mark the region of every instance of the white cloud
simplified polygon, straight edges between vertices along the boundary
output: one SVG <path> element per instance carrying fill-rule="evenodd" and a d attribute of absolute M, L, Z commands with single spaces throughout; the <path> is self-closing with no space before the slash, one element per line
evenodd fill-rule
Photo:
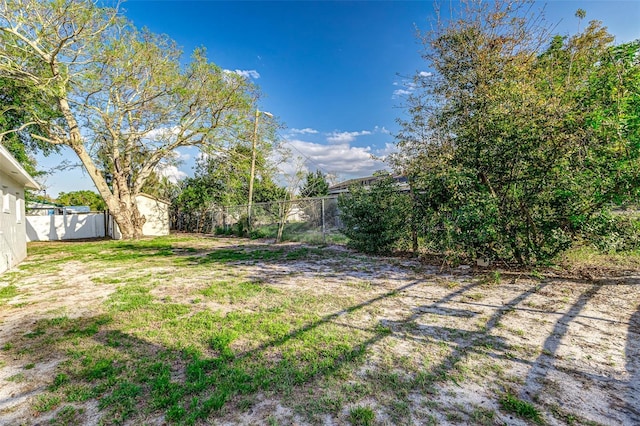
<path fill-rule="evenodd" d="M 392 99 L 397 99 L 397 98 L 410 95 L 415 92 L 418 88 L 418 84 L 410 79 L 404 79 L 400 82 L 393 82 L 392 84 L 395 86 L 401 86 L 402 88 L 394 90 L 393 93 Z M 424 71 L 418 73 L 419 77 L 423 78 L 430 77 L 432 73 Z"/>
<path fill-rule="evenodd" d="M 370 135 L 372 132 L 364 130 L 359 132 L 333 132 L 328 134 L 327 141 L 333 144 L 342 144 L 349 143 L 355 140 L 356 137 L 366 135 Z"/>
<path fill-rule="evenodd" d="M 384 127 L 375 126 L 374 128 L 374 132 L 377 133 L 387 134 L 391 134 L 391 132 L 383 126 Z"/>
<path fill-rule="evenodd" d="M 380 158 L 381 160 L 385 160 L 389 155 L 394 153 L 397 152 L 397 146 L 393 143 L 386 143 L 384 148 L 378 149 L 375 154 L 377 158 Z"/>
<path fill-rule="evenodd" d="M 259 79 L 260 77 L 260 73 L 255 70 L 239 70 L 241 69 L 231 70 L 225 69 L 224 72 L 229 73 L 234 73 L 248 79 L 250 78 L 255 79 Z"/>
<path fill-rule="evenodd" d="M 180 131 L 180 126 L 173 126 L 167 129 L 166 127 L 153 129 L 147 132 L 144 137 L 145 140 L 154 141 L 164 141 L 171 138 L 171 136 L 177 135 Z"/>
<path fill-rule="evenodd" d="M 174 162 L 183 162 L 188 160 L 192 158 L 190 153 L 181 151 L 176 149 L 167 154 L 167 160 Z"/>
<path fill-rule="evenodd" d="M 289 133 L 294 135 L 297 134 L 317 134 L 318 132 L 317 130 L 310 128 L 306 128 L 302 129 L 292 128 L 293 129 L 289 129 Z"/>
<path fill-rule="evenodd" d="M 156 167 L 156 171 L 159 175 L 168 178 L 169 182 L 175 183 L 187 177 L 186 173 L 180 170 L 175 166 L 161 163 Z"/>
<path fill-rule="evenodd" d="M 394 97 L 397 97 L 409 95 L 413 92 L 412 91 L 403 89 L 398 89 L 393 92 Z"/>
<path fill-rule="evenodd" d="M 381 161 L 373 159 L 371 147 L 352 147 L 348 142 L 336 143 L 329 145 L 315 143 L 298 140 L 290 140 L 285 142 L 292 147 L 292 152 L 294 155 L 299 153 L 311 161 L 306 165 L 312 169 L 319 168 L 325 172 L 338 174 L 342 176 L 351 177 L 371 175 L 374 171 L 385 168 L 385 166 Z M 287 167 L 283 165 L 282 169 Z"/>

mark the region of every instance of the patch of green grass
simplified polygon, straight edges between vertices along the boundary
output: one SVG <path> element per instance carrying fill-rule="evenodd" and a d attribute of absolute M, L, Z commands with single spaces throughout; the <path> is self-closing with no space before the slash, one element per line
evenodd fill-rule
<path fill-rule="evenodd" d="M 339 233 L 327 233 L 323 236 L 321 228 L 313 226 L 307 222 L 294 222 L 285 224 L 282 235 L 282 241 L 310 243 L 321 244 L 319 243 L 340 244 L 346 244 L 348 238 Z M 278 228 L 278 224 L 272 224 L 259 227 L 252 234 L 252 238 L 276 238 Z"/>
<path fill-rule="evenodd" d="M 62 386 L 68 383 L 70 379 L 68 375 L 63 373 L 61 373 L 55 376 L 53 383 L 49 386 L 49 390 L 53 392 L 60 388 Z"/>
<path fill-rule="evenodd" d="M 108 302 L 111 309 L 117 312 L 126 312 L 146 307 L 152 303 L 153 297 L 150 293 L 150 289 L 146 287 L 137 285 L 125 285 L 116 289 L 116 290 L 109 298 Z"/>
<path fill-rule="evenodd" d="M 84 367 L 80 373 L 80 376 L 89 381 L 99 379 L 116 377 L 123 367 L 116 365 L 114 358 L 103 358 L 101 357 L 95 358 L 91 355 L 87 355 L 82 361 L 82 366 Z"/>
<path fill-rule="evenodd" d="M 128 382 L 121 382 L 110 394 L 100 399 L 99 404 L 99 408 L 102 409 L 108 408 L 108 417 L 113 420 L 115 424 L 121 424 L 131 416 L 136 410 L 137 398 L 142 392 L 142 387 L 138 385 Z"/>
<path fill-rule="evenodd" d="M 411 412 L 409 403 L 405 400 L 394 400 L 389 404 L 388 409 L 388 414 L 390 418 L 394 425 L 409 424 L 408 420 L 410 417 Z"/>
<path fill-rule="evenodd" d="M 499 401 L 501 408 L 507 412 L 512 413 L 524 419 L 530 420 L 540 425 L 545 424 L 538 409 L 532 404 L 522 400 L 509 393 L 504 393 Z"/>
<path fill-rule="evenodd" d="M 227 263 L 253 261 L 260 261 L 281 260 L 285 255 L 284 249 L 278 249 L 274 250 L 268 249 L 217 249 L 204 257 L 198 258 L 193 258 L 201 264 L 216 263 Z"/>
<path fill-rule="evenodd" d="M 16 374 L 11 376 L 5 379 L 6 381 L 18 383 L 24 382 L 26 379 L 25 375 L 22 373 L 18 373 Z"/>
<path fill-rule="evenodd" d="M 55 408 L 60 404 L 61 400 L 60 396 L 56 394 L 49 394 L 45 393 L 37 396 L 33 405 L 34 410 L 40 413 L 50 411 Z"/>
<path fill-rule="evenodd" d="M 37 329 L 33 331 L 25 334 L 24 337 L 31 339 L 34 338 L 38 337 L 45 334 L 46 333 L 44 330 L 40 329 Z"/>
<path fill-rule="evenodd" d="M 63 391 L 67 402 L 82 402 L 86 401 L 90 399 L 94 396 L 92 389 L 89 385 L 83 384 L 72 384 L 70 385 L 64 386 Z"/>
<path fill-rule="evenodd" d="M 325 254 L 321 249 L 302 247 L 286 250 L 283 248 L 272 249 L 262 248 L 255 249 L 251 248 L 237 249 L 218 249 L 208 254 L 204 257 L 194 258 L 190 259 L 201 264 L 216 263 L 250 262 L 265 261 L 285 261 L 305 259 L 311 256 L 319 256 Z"/>
<path fill-rule="evenodd" d="M 496 414 L 494 410 L 489 409 L 479 406 L 475 406 L 472 411 L 470 415 L 470 420 L 472 420 L 474 424 L 486 426 L 490 426 L 495 424 L 495 416 Z"/>
<path fill-rule="evenodd" d="M 50 425 L 55 426 L 72 426 L 77 425 L 82 423 L 81 418 L 82 414 L 84 413 L 84 409 L 78 409 L 69 405 L 62 408 L 57 412 L 55 417 L 49 422 Z"/>
<path fill-rule="evenodd" d="M 372 426 L 376 415 L 370 407 L 357 406 L 351 409 L 349 413 L 349 420 L 352 425 L 357 426 Z"/>
<path fill-rule="evenodd" d="M 270 286 L 255 281 L 237 282 L 232 282 L 227 281 L 223 282 L 217 282 L 200 291 L 200 294 L 210 299 L 222 301 L 228 301 L 232 303 L 236 303 L 256 296 L 262 293 L 269 294 L 277 294 L 281 292 Z"/>
<path fill-rule="evenodd" d="M 602 253 L 590 246 L 576 246 L 563 253 L 559 260 L 567 266 L 576 268 L 587 267 L 587 268 L 594 267 L 604 267 L 608 269 L 613 268 L 636 268 L 640 267 L 640 250 L 620 252 L 613 254 Z"/>
<path fill-rule="evenodd" d="M 325 253 L 321 249 L 304 247 L 300 247 L 287 252 L 285 259 L 290 260 L 295 260 L 304 259 L 308 258 L 312 256 L 321 256 Z"/>
<path fill-rule="evenodd" d="M 0 288 L 0 304 L 2 304 L 7 300 L 13 298 L 19 294 L 19 292 L 16 286 L 14 285 L 9 285 L 1 287 Z"/>

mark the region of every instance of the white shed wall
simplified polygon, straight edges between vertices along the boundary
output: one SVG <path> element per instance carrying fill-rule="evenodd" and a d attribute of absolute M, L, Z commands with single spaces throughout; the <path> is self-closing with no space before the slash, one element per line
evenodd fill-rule
<path fill-rule="evenodd" d="M 146 220 L 143 226 L 143 236 L 162 236 L 170 234 L 169 217 L 169 212 L 170 204 L 153 198 L 142 195 L 135 197 L 140 214 L 144 215 Z"/>

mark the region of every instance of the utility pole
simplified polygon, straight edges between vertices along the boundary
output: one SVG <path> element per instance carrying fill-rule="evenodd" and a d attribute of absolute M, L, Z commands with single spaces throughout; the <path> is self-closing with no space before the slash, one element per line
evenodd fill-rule
<path fill-rule="evenodd" d="M 252 208 L 253 190 L 255 175 L 255 171 L 256 153 L 258 137 L 258 125 L 259 117 L 261 113 L 271 118 L 274 116 L 270 113 L 256 109 L 255 115 L 254 126 L 254 132 L 252 144 L 252 157 L 250 175 L 249 185 L 248 206 L 248 223 L 249 233 L 252 229 Z"/>

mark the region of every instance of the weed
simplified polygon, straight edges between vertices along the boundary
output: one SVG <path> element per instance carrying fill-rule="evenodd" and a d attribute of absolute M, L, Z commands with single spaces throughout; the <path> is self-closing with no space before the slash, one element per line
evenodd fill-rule
<path fill-rule="evenodd" d="M 460 412 L 456 411 L 448 411 L 446 414 L 446 418 L 449 422 L 458 423 L 462 422 L 464 419 L 464 417 Z"/>
<path fill-rule="evenodd" d="M 84 411 L 84 410 L 76 408 L 72 406 L 66 406 L 60 409 L 56 415 L 49 423 L 53 426 L 71 426 L 81 424 L 81 420 L 80 418 Z"/>
<path fill-rule="evenodd" d="M 8 286 L 0 287 L 0 304 L 1 304 L 6 300 L 10 299 L 18 295 L 19 293 L 17 287 L 14 285 L 6 285 Z"/>
<path fill-rule="evenodd" d="M 499 402 L 503 410 L 514 414 L 522 418 L 531 420 L 538 424 L 544 424 L 543 420 L 537 408 L 530 403 L 519 399 L 510 393 L 504 393 L 500 399 Z"/>
<path fill-rule="evenodd" d="M 92 389 L 86 385 L 73 384 L 64 387 L 64 393 L 66 397 L 66 401 L 71 402 L 83 402 L 88 400 L 92 398 L 93 394 Z"/>
<path fill-rule="evenodd" d="M 480 406 L 475 406 L 473 410 L 470 415 L 470 419 L 472 420 L 474 424 L 486 426 L 490 426 L 494 424 L 495 420 L 495 411 L 490 409 L 485 408 Z"/>
<path fill-rule="evenodd" d="M 115 377 L 118 373 L 119 369 L 114 364 L 114 360 L 109 358 L 101 358 L 95 359 L 90 356 L 85 357 L 82 362 L 85 367 L 80 376 L 90 381 L 93 380 L 111 377 Z"/>
<path fill-rule="evenodd" d="M 37 396 L 33 406 L 33 409 L 38 412 L 46 412 L 51 410 L 58 406 L 61 401 L 60 396 L 55 394 L 42 394 Z"/>
<path fill-rule="evenodd" d="M 380 335 L 389 335 L 393 332 L 391 328 L 380 323 L 378 323 L 375 328 L 375 332 Z"/>
<path fill-rule="evenodd" d="M 368 426 L 373 425 L 375 415 L 373 411 L 370 407 L 365 407 L 359 406 L 351 409 L 349 413 L 349 420 L 352 425 L 363 426 Z"/>
<path fill-rule="evenodd" d="M 480 283 L 484 285 L 498 285 L 501 283 L 502 279 L 500 271 L 495 270 L 488 273 L 481 278 Z"/>
<path fill-rule="evenodd" d="M 30 363 L 26 364 L 23 368 L 26 370 L 29 370 L 35 368 L 35 363 Z"/>
<path fill-rule="evenodd" d="M 136 404 L 136 398 L 141 394 L 142 388 L 139 386 L 129 382 L 123 382 L 109 395 L 103 398 L 99 402 L 99 408 L 103 409 L 108 407 L 110 416 L 116 421 L 114 422 L 121 424 L 135 412 Z"/>
<path fill-rule="evenodd" d="M 405 423 L 410 416 L 410 407 L 407 401 L 401 400 L 393 400 L 390 405 L 388 411 L 389 416 L 393 423 L 397 425 Z"/>
<path fill-rule="evenodd" d="M 49 386 L 49 390 L 53 392 L 54 391 L 55 391 L 63 385 L 68 383 L 69 381 L 69 377 L 67 374 L 61 373 L 54 378 L 54 382 Z"/>
<path fill-rule="evenodd" d="M 16 374 L 11 376 L 5 379 L 7 381 L 16 383 L 20 383 L 25 381 L 26 379 L 25 375 L 22 373 L 18 373 Z"/>
<path fill-rule="evenodd" d="M 27 333 L 23 336 L 30 339 L 32 339 L 38 337 L 45 334 L 45 331 L 41 329 L 37 329 L 32 332 Z"/>

